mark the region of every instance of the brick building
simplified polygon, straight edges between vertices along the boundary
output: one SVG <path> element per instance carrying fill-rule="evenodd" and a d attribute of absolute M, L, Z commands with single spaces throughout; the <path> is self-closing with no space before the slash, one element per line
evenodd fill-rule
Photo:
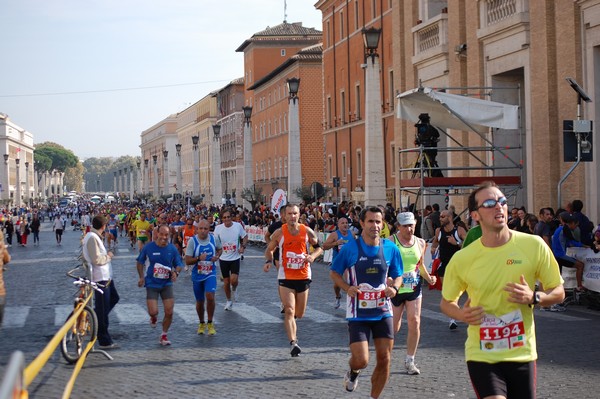
<path fill-rule="evenodd" d="M 577 118 L 577 96 L 564 79 L 569 76 L 578 81 L 594 101 L 582 105 L 582 118 L 596 120 L 598 96 L 594 78 L 600 69 L 599 0 L 579 0 L 571 2 L 551 2 L 520 0 L 407 0 L 402 2 L 387 0 L 320 0 L 315 5 L 323 14 L 324 126 L 327 162 L 326 182 L 331 185 L 333 176 L 341 177 L 339 198 L 349 196 L 361 185 L 364 127 L 362 119 L 364 88 L 362 29 L 374 26 L 383 30 L 378 50 L 381 66 L 381 100 L 385 146 L 386 184 L 389 192 L 395 188 L 394 203 L 400 205 L 401 183 L 399 170 L 415 163 L 415 154 L 400 154 L 399 150 L 414 147 L 415 121 L 396 119 L 393 112 L 395 95 L 422 86 L 444 88 L 447 92 L 517 105 L 520 110 L 520 128 L 511 130 L 493 129 L 483 138 L 471 132 L 448 129 L 442 132 L 438 146 L 449 150 L 440 151 L 438 158 L 446 177 L 500 176 L 509 157 L 523 167 L 518 174 L 521 187 L 511 198 L 511 205 L 524 206 L 535 214 L 541 206 L 558 207 L 575 198 L 583 199 L 588 214 L 597 221 L 600 216 L 600 206 L 596 188 L 600 182 L 597 161 L 579 165 L 563 184 L 562 204 L 557 203 L 557 185 L 573 162 L 563 162 L 563 143 L 562 120 Z M 474 154 L 484 162 L 476 161 L 472 154 L 458 148 L 483 146 L 487 139 L 496 147 L 516 147 L 505 156 L 495 156 L 486 151 Z M 466 190 L 449 196 L 449 202 L 462 207 Z M 427 201 L 440 202 L 443 198 L 434 196 Z M 594 159 L 598 159 L 598 150 L 593 148 Z"/>
<path fill-rule="evenodd" d="M 293 77 L 300 78 L 299 101 L 302 173 L 302 186 L 309 186 L 313 181 L 321 182 L 323 178 L 323 144 L 321 124 L 322 105 L 321 52 L 321 32 L 313 28 L 305 28 L 299 23 L 284 23 L 264 30 L 255 34 L 244 42 L 236 51 L 244 52 L 244 63 L 246 95 L 246 105 L 252 106 L 252 139 L 254 174 L 254 183 L 257 188 L 261 188 L 264 201 L 269 201 L 272 194 L 278 188 L 287 189 L 288 163 L 287 135 L 288 131 L 288 104 L 287 79 Z"/>
<path fill-rule="evenodd" d="M 385 171 L 381 171 L 386 177 L 386 194 L 388 201 L 394 202 L 395 170 L 394 155 L 395 151 L 394 128 L 396 121 L 394 110 L 395 95 L 392 44 L 392 1 L 380 2 L 329 0 L 321 0 L 314 6 L 323 13 L 323 130 L 325 142 L 325 184 L 332 188 L 334 184 L 334 178 L 339 178 L 339 186 L 328 191 L 328 201 L 352 200 L 362 202 L 364 193 L 365 177 L 365 77 L 363 66 L 365 62 L 365 51 L 363 42 L 362 29 L 374 26 L 382 29 L 378 51 L 381 73 L 381 104 L 383 116 L 384 156 Z"/>

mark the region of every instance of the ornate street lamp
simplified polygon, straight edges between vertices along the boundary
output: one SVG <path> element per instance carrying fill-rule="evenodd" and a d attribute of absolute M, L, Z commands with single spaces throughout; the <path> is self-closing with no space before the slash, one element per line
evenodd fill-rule
<path fill-rule="evenodd" d="M 296 190 L 302 186 L 302 169 L 300 153 L 300 132 L 298 94 L 300 79 L 293 77 L 287 79 L 289 95 L 289 122 L 288 145 L 288 197 L 291 203 L 300 203 L 301 199 L 296 193 Z"/>
<path fill-rule="evenodd" d="M 252 187 L 254 183 L 253 178 L 253 172 L 254 168 L 252 167 L 253 163 L 252 138 L 251 120 L 252 110 L 252 106 L 243 106 L 242 108 L 244 115 L 243 140 L 244 150 L 244 177 L 243 186 L 241 190 Z M 245 204 L 248 209 L 251 209 L 251 203 L 247 200 Z"/>
<path fill-rule="evenodd" d="M 384 170 L 385 170 L 384 157 L 383 129 L 382 116 L 379 58 L 377 50 L 382 29 L 372 27 L 362 31 L 365 48 L 365 58 L 367 59 L 365 71 L 365 169 L 366 176 L 365 183 L 365 205 L 372 206 L 386 202 L 386 186 Z"/>
<path fill-rule="evenodd" d="M 368 29 L 363 29 L 362 32 L 364 44 L 366 51 L 365 55 L 372 58 L 377 56 L 377 50 L 381 34 L 381 29 L 376 28 L 372 27 Z"/>

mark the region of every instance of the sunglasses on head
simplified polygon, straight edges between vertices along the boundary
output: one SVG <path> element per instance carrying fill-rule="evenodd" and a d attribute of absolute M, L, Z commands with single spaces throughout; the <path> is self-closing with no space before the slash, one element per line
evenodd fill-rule
<path fill-rule="evenodd" d="M 499 203 L 502 207 L 503 206 L 507 204 L 507 199 L 506 197 L 502 197 L 498 199 L 488 199 L 484 201 L 483 201 L 481 205 L 477 207 L 477 209 L 484 208 L 494 208 Z"/>

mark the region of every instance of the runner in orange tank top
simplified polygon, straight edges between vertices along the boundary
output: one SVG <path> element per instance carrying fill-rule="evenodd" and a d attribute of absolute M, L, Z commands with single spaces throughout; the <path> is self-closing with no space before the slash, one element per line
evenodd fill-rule
<path fill-rule="evenodd" d="M 292 357 L 298 356 L 301 350 L 297 342 L 297 328 L 295 319 L 303 317 L 306 309 L 309 289 L 311 281 L 311 271 L 310 266 L 323 251 L 319 244 L 317 234 L 309 227 L 299 224 L 299 208 L 295 205 L 287 205 L 286 210 L 286 224 L 274 232 L 265 252 L 266 261 L 263 270 L 267 273 L 272 263 L 275 249 L 279 246 L 280 258 L 280 266 L 278 271 L 279 293 L 284 309 L 284 325 L 291 347 L 290 353 Z M 309 245 L 312 245 L 316 250 L 312 253 L 308 253 Z"/>

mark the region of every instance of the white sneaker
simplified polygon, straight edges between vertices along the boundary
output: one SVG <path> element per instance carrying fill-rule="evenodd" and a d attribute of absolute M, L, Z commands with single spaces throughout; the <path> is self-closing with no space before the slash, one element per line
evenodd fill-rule
<path fill-rule="evenodd" d="M 334 305 L 334 309 L 339 309 L 341 305 L 341 297 L 336 297 Z"/>
<path fill-rule="evenodd" d="M 227 301 L 225 306 L 224 309 L 226 311 L 230 311 L 232 310 L 233 302 L 231 301 Z"/>
<path fill-rule="evenodd" d="M 407 371 L 407 374 L 412 375 L 419 375 L 420 373 L 420 371 L 416 366 L 414 362 L 415 361 L 405 361 L 405 367 Z"/>
<path fill-rule="evenodd" d="M 238 294 L 237 290 L 233 291 L 232 290 L 233 297 L 234 298 L 232 298 L 234 302 L 238 302 L 239 297 Z"/>
<path fill-rule="evenodd" d="M 449 329 L 452 330 L 456 330 L 458 326 L 457 325 L 456 321 L 453 319 L 451 319 L 449 323 Z"/>
<path fill-rule="evenodd" d="M 349 371 L 345 374 L 344 380 L 344 384 L 345 388 L 348 392 L 353 392 L 356 388 L 358 384 L 358 378 L 360 374 L 360 371 L 357 372 Z"/>

